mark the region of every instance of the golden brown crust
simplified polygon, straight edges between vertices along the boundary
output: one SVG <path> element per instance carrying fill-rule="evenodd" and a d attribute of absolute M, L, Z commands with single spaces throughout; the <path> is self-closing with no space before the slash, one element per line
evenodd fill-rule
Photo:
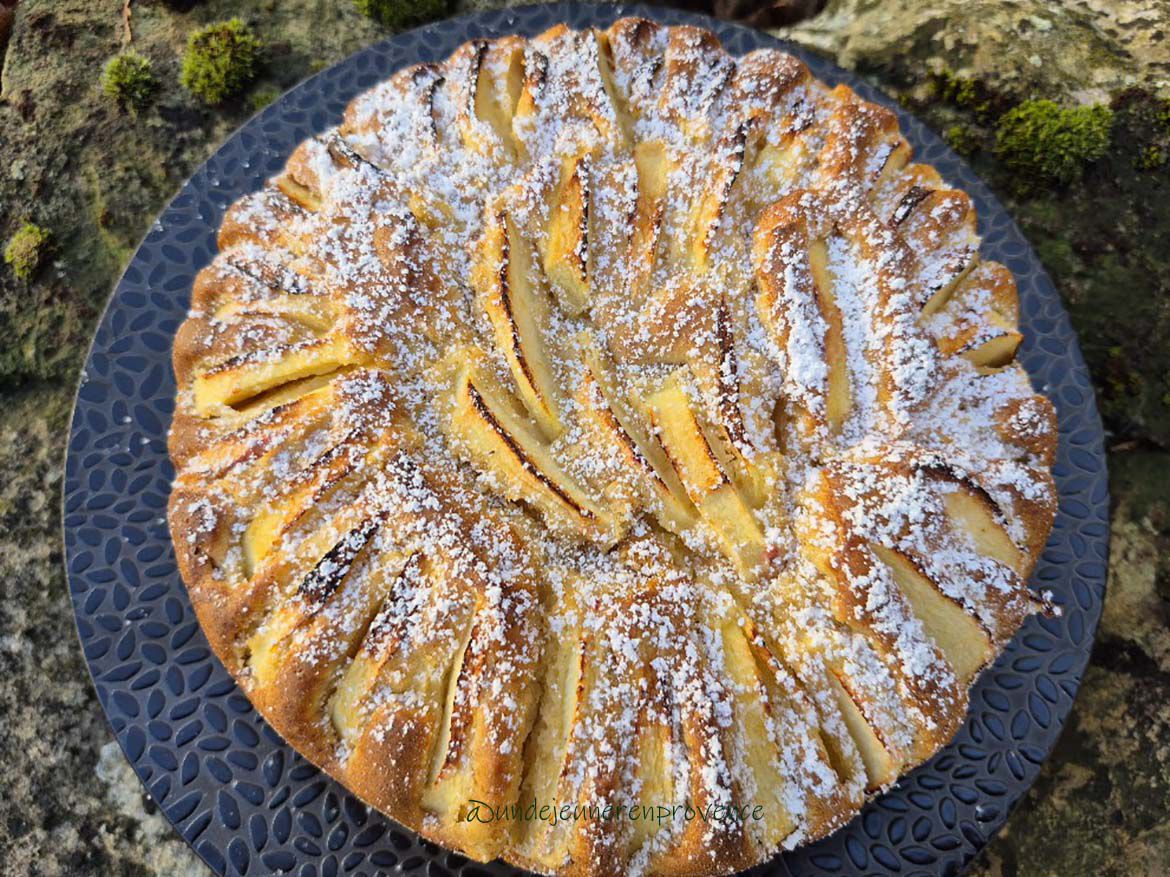
<path fill-rule="evenodd" d="M 499 857 L 540 872 L 584 876 L 730 873 L 835 830 L 876 793 L 944 745 L 964 719 L 970 681 L 999 654 L 1038 602 L 1026 585 L 1055 517 L 1055 411 L 1013 359 L 1021 338 L 1015 281 L 1006 267 L 979 261 L 974 204 L 912 158 L 894 113 L 814 80 L 800 61 L 771 49 L 732 59 L 709 31 L 625 18 L 601 33 L 556 26 L 535 37 L 468 42 L 443 63 L 410 66 L 351 102 L 339 128 L 299 145 L 281 174 L 228 210 L 219 233 L 220 254 L 197 277 L 172 356 L 179 391 L 168 445 L 177 473 L 167 512 L 178 565 L 210 645 L 267 721 L 296 748 L 367 802 L 426 837 L 484 861 Z"/>

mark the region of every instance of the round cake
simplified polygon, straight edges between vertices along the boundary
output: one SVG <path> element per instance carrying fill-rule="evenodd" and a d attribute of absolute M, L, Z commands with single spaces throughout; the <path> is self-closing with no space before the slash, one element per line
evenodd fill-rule
<path fill-rule="evenodd" d="M 980 260 L 973 202 L 913 158 L 892 112 L 813 79 L 804 64 L 776 49 L 731 58 L 710 32 L 626 17 L 607 29 L 468 42 L 444 62 L 406 68 L 351 102 L 340 126 L 300 145 L 280 175 L 230 208 L 219 231 L 220 254 L 199 275 L 173 350 L 178 391 L 169 447 L 177 471 L 168 518 L 180 570 L 209 643 L 264 718 L 298 750 L 370 805 L 430 839 L 483 862 L 498 857 L 548 875 L 726 874 L 825 835 L 950 739 L 965 718 L 970 685 L 1043 601 L 1026 583 L 1054 520 L 1055 412 L 1013 358 L 1020 340 L 1015 283 L 1005 266 Z"/>

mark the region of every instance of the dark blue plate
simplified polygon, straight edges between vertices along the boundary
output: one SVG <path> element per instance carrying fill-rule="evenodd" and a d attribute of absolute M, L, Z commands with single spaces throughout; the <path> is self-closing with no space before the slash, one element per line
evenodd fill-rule
<path fill-rule="evenodd" d="M 711 28 L 734 55 L 779 43 L 759 32 L 692 14 L 654 8 L 566 3 L 476 14 L 410 31 L 360 52 L 299 86 L 242 127 L 183 187 L 144 240 L 114 292 L 85 365 L 71 428 L 64 487 L 64 534 L 68 578 L 80 639 L 102 705 L 125 755 L 165 815 L 215 872 L 256 875 L 290 872 L 306 877 L 345 874 L 477 875 L 517 873 L 506 865 L 479 866 L 422 840 L 368 808 L 298 755 L 262 720 L 209 649 L 178 575 L 164 515 L 173 472 L 165 445 L 175 389 L 169 359 L 172 336 L 185 314 L 194 276 L 214 255 L 216 230 L 228 205 L 280 170 L 297 143 L 338 122 L 349 99 L 410 63 L 442 60 L 466 39 L 515 33 L 532 35 L 562 20 L 574 27 L 605 26 L 627 13 Z M 1018 278 L 1025 341 L 1019 356 L 1036 385 L 1054 401 L 1060 416 L 1059 513 L 1032 585 L 1054 591 L 1061 617 L 1032 617 L 973 691 L 969 719 L 953 742 L 830 838 L 778 858 L 756 872 L 779 875 L 956 874 L 983 847 L 1033 781 L 1060 733 L 1080 682 L 1102 607 L 1106 572 L 1108 495 L 1102 429 L 1086 367 L 1057 292 L 1012 220 L 973 172 L 921 123 L 856 77 L 801 49 L 786 45 L 828 83 L 846 82 L 867 98 L 893 108 L 917 155 L 975 198 L 986 257 L 1007 263 Z"/>

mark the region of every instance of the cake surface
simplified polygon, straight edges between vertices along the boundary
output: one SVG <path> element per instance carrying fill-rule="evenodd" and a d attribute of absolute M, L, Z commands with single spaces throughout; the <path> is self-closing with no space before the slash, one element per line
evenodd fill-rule
<path fill-rule="evenodd" d="M 979 260 L 974 205 L 928 166 L 915 164 L 892 112 L 814 80 L 801 62 L 775 49 L 730 58 L 709 31 L 626 18 L 605 29 L 469 42 L 442 63 L 411 66 L 351 102 L 339 127 L 299 146 L 282 174 L 231 207 L 219 231 L 220 254 L 199 276 L 173 351 L 178 390 L 169 447 L 177 470 L 168 516 L 178 564 L 208 641 L 259 711 L 292 745 L 368 803 L 427 837 L 482 861 L 499 857 L 546 874 L 727 874 L 834 831 L 873 795 L 946 744 L 965 719 L 969 687 L 1039 604 L 1026 585 L 1055 516 L 1055 412 L 1013 359 L 1020 337 L 1014 279 L 1004 266 Z"/>

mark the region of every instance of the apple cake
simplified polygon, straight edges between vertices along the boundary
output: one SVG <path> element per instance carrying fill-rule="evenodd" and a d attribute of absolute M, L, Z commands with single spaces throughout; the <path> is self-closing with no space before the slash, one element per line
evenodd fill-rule
<path fill-rule="evenodd" d="M 443 62 L 407 67 L 351 102 L 339 126 L 298 146 L 281 174 L 226 212 L 214 261 L 199 274 L 173 349 L 178 391 L 169 448 L 177 471 L 168 517 L 179 566 L 208 641 L 260 713 L 299 751 L 370 805 L 426 837 L 483 862 L 498 857 L 548 875 L 719 874 L 743 868 L 842 826 L 868 798 L 946 744 L 964 720 L 970 685 L 1044 599 L 1026 584 L 1054 520 L 1055 411 L 1013 359 L 1020 337 L 1014 279 L 1005 266 L 981 260 L 973 201 L 913 158 L 893 112 L 815 80 L 802 62 L 776 49 L 731 58 L 710 31 L 626 17 L 609 28 L 470 41 Z"/>

